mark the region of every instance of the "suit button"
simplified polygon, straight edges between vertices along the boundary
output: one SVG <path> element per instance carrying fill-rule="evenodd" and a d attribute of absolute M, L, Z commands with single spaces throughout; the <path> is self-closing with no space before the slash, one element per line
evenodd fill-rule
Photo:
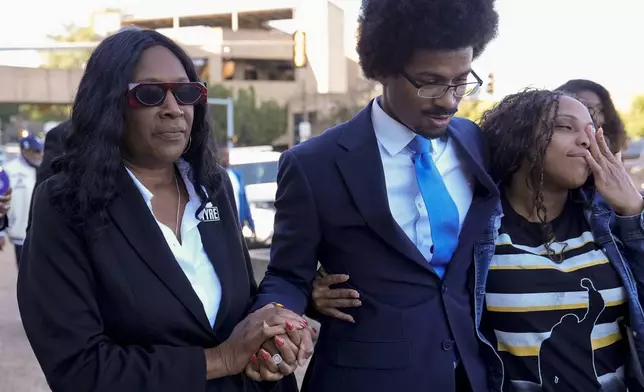
<path fill-rule="evenodd" d="M 441 289 L 442 293 L 446 293 L 448 290 L 448 288 L 446 284 L 443 284 Z"/>
<path fill-rule="evenodd" d="M 448 339 L 449 340 L 445 340 L 442 342 L 442 346 L 443 350 L 448 351 L 452 350 L 453 348 L 454 343 L 453 341 Z"/>

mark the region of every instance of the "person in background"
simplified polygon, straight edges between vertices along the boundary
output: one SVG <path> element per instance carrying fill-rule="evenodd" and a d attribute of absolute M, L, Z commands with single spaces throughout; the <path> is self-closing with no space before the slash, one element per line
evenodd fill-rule
<path fill-rule="evenodd" d="M 38 167 L 36 171 L 36 178 L 34 186 L 34 190 L 43 182 L 54 174 L 54 160 L 63 154 L 65 146 L 65 141 L 71 130 L 71 120 L 65 120 L 49 131 L 45 136 L 44 150 L 41 164 Z M 33 195 L 36 192 L 32 192 L 32 200 L 29 204 L 29 209 L 27 225 L 27 230 L 29 229 L 31 222 L 33 202 Z"/>
<path fill-rule="evenodd" d="M 35 188 L 52 175 L 54 174 L 53 163 L 54 160 L 63 154 L 65 145 L 65 141 L 71 130 L 71 120 L 65 120 L 49 131 L 45 136 L 44 151 L 41 165 L 38 167 L 37 172 Z"/>
<path fill-rule="evenodd" d="M 614 154 L 618 154 L 627 147 L 627 134 L 623 123 L 615 107 L 608 90 L 600 84 L 589 80 L 581 79 L 574 79 L 568 81 L 555 90 L 567 92 L 576 97 L 588 107 L 597 127 L 603 129 L 605 136 L 609 143 L 609 147 Z"/>
<path fill-rule="evenodd" d="M 224 169 L 219 166 L 206 103 L 207 92 L 186 52 L 169 38 L 155 31 L 138 29 L 119 32 L 103 40 L 88 59 L 73 105 L 71 131 L 66 139 L 65 153 L 57 162 L 56 173 L 37 188 L 33 200 L 32 220 L 23 249 L 17 284 L 17 298 L 24 330 L 52 391 L 97 392 L 109 391 L 200 392 L 296 392 L 294 376 L 277 383 L 255 383 L 242 373 L 249 362 L 267 354 L 259 346 L 272 339 L 285 363 L 295 363 L 295 353 L 312 351 L 311 335 L 300 332 L 291 340 L 308 336 L 304 350 L 283 345 L 288 334 L 305 328 L 301 317 L 272 303 L 248 315 L 256 289 L 249 253 L 239 230 L 231 184 Z"/>
<path fill-rule="evenodd" d="M 20 155 L 14 159 L 6 163 L 3 167 L 8 176 L 12 191 L 11 209 L 8 215 L 8 219 L 9 227 L 1 234 L 3 242 L 6 233 L 15 250 L 16 263 L 19 264 L 22 251 L 23 243 L 25 239 L 30 216 L 30 210 L 32 195 L 36 185 L 37 168 L 41 165 L 43 157 L 43 145 L 40 139 L 33 135 L 30 135 L 19 140 L 20 150 Z"/>
<path fill-rule="evenodd" d="M 235 201 L 239 217 L 240 222 L 242 229 L 246 224 L 254 235 L 255 233 L 255 225 L 252 216 L 249 203 L 248 202 L 243 178 L 240 172 L 231 167 L 230 162 L 230 151 L 229 147 L 225 145 L 219 148 L 220 156 L 220 163 L 226 170 L 230 179 L 235 197 Z"/>

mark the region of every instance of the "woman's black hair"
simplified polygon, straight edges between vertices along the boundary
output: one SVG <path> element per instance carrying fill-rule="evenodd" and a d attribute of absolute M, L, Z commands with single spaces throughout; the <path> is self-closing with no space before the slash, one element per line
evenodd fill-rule
<path fill-rule="evenodd" d="M 544 203 L 543 189 L 544 173 L 544 162 L 547 149 L 552 140 L 556 125 L 555 120 L 559 110 L 559 103 L 562 96 L 569 96 L 566 92 L 534 89 L 527 89 L 521 92 L 507 96 L 491 109 L 485 112 L 479 122 L 482 129 L 492 157 L 491 174 L 494 180 L 498 183 L 500 188 L 507 186 L 511 181 L 514 175 L 526 160 L 530 163 L 530 167 L 526 185 L 533 191 L 533 204 L 540 222 L 545 244 L 550 256 L 555 256 L 550 246 L 555 240 L 551 226 L 548 222 L 547 213 Z"/>
<path fill-rule="evenodd" d="M 83 227 L 98 216 L 102 222 L 96 229 L 100 230 L 105 221 L 107 207 L 119 194 L 118 177 L 124 173 L 121 150 L 122 136 L 126 126 L 125 111 L 127 100 L 126 95 L 140 57 L 146 49 L 156 46 L 163 46 L 172 52 L 182 64 L 190 81 L 198 81 L 198 75 L 190 58 L 176 43 L 158 32 L 150 30 L 128 29 L 108 37 L 97 46 L 88 61 L 73 104 L 71 120 L 72 124 L 71 131 L 66 141 L 65 153 L 55 164 L 55 171 L 59 173 L 52 187 L 52 204 L 76 225 Z M 221 179 L 217 167 L 216 145 L 212 134 L 206 104 L 195 105 L 190 147 L 181 157 L 191 165 L 190 177 L 202 202 L 202 208 L 207 202 L 206 192 L 211 197 L 221 189 Z"/>
<path fill-rule="evenodd" d="M 363 0 L 359 20 L 357 50 L 364 75 L 371 79 L 399 74 L 409 62 L 417 50 L 455 50 L 473 47 L 475 58 L 481 54 L 487 44 L 496 36 L 498 27 L 498 15 L 494 8 L 494 0 Z"/>
<path fill-rule="evenodd" d="M 604 133 L 610 144 L 611 152 L 616 153 L 625 148 L 627 143 L 627 134 L 623 123 L 615 107 L 608 90 L 600 84 L 589 80 L 579 79 L 572 79 L 556 89 L 559 91 L 564 91 L 574 95 L 587 91 L 591 92 L 597 95 L 600 100 L 605 121 L 603 127 Z M 593 109 L 590 114 L 594 116 Z"/>

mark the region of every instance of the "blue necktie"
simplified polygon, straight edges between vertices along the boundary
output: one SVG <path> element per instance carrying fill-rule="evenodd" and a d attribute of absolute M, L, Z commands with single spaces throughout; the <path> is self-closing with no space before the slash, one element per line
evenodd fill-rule
<path fill-rule="evenodd" d="M 434 250 L 431 260 L 432 266 L 441 279 L 444 277 L 445 270 L 457 246 L 459 230 L 459 215 L 458 210 L 446 187 L 442 178 L 430 154 L 431 146 L 430 140 L 418 135 L 410 142 L 409 146 L 415 154 L 414 156 L 415 168 L 418 185 L 428 213 Z"/>

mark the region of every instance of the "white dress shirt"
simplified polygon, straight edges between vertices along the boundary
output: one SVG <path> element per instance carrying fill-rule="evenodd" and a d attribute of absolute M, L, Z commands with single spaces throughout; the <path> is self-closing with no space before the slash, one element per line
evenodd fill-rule
<path fill-rule="evenodd" d="M 380 106 L 377 99 L 373 101 L 371 116 L 378 144 L 385 177 L 387 194 L 390 210 L 394 219 L 427 260 L 431 261 L 433 244 L 427 209 L 418 186 L 413 159 L 414 154 L 408 146 L 416 134 L 389 116 Z M 432 149 L 432 157 L 458 210 L 460 224 L 459 233 L 472 202 L 473 194 L 472 175 L 466 168 L 462 162 L 452 140 L 449 138 L 431 139 Z"/>
<path fill-rule="evenodd" d="M 189 164 L 184 161 L 179 161 L 178 167 L 189 195 L 189 200 L 185 207 L 181 224 L 181 232 L 182 244 L 178 241 L 172 229 L 155 219 L 165 239 L 177 262 L 190 282 L 193 289 L 203 304 L 205 313 L 212 327 L 214 326 L 221 299 L 221 283 L 210 260 L 204 249 L 198 226 L 200 222 L 196 217 L 196 212 L 201 204 L 200 199 L 187 175 Z M 136 185 L 154 218 L 151 201 L 152 202 L 153 195 L 136 177 L 130 170 L 126 168 L 135 185 Z"/>

